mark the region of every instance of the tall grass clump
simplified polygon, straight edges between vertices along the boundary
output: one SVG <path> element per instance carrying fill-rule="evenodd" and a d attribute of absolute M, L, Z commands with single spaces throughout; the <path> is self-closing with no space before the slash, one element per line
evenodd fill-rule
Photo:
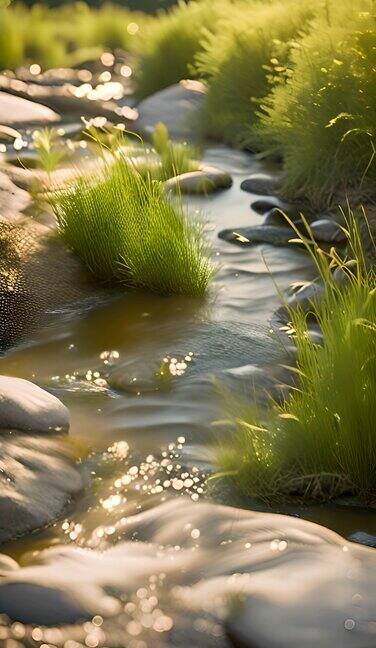
<path fill-rule="evenodd" d="M 185 213 L 181 203 L 168 201 L 164 195 L 162 184 L 147 177 L 143 178 L 129 162 L 120 157 L 111 163 L 106 163 L 94 178 L 82 177 L 72 185 L 55 193 L 52 203 L 61 233 L 70 247 L 78 254 L 94 277 L 101 282 L 122 284 L 130 288 L 151 291 L 163 295 L 176 294 L 203 297 L 213 272 L 203 238 L 202 226 Z"/>
<path fill-rule="evenodd" d="M 260 118 L 260 127 L 250 135 L 249 142 L 258 137 L 259 146 L 283 156 L 285 177 L 282 189 L 286 196 L 308 198 L 318 209 L 334 201 L 340 191 L 364 200 L 373 194 L 376 177 L 376 32 L 375 4 L 370 0 L 326 0 L 325 6 L 311 26 L 310 33 L 294 44 L 289 67 L 275 72 L 275 87 L 263 102 Z"/>
<path fill-rule="evenodd" d="M 269 81 L 272 74 L 273 61 L 279 69 L 287 65 L 290 49 L 290 42 L 304 29 L 314 14 L 315 3 L 304 0 L 278 0 L 263 2 L 256 0 L 240 0 L 218 20 L 214 33 L 207 33 L 196 56 L 196 68 L 198 75 L 208 82 L 208 96 L 203 114 L 204 128 L 208 135 L 237 145 L 247 143 L 249 146 L 250 128 L 254 123 L 259 102 L 269 91 Z"/>
<path fill-rule="evenodd" d="M 376 275 L 365 267 L 357 222 L 351 215 L 349 232 L 351 255 L 357 259 L 356 268 L 351 270 L 334 252 L 328 258 L 317 249 L 313 252 L 321 275 L 326 284 L 326 292 L 322 303 L 312 303 L 312 310 L 323 332 L 324 344 L 320 346 L 311 341 L 307 326 L 307 316 L 301 311 L 291 311 L 292 328 L 297 349 L 296 385 L 282 404 L 271 401 L 266 413 L 258 412 L 252 404 L 232 402 L 231 420 L 237 429 L 229 447 L 223 447 L 219 453 L 219 461 L 222 472 L 232 477 L 239 488 L 248 494 L 269 502 L 296 497 L 304 499 L 328 499 L 343 494 L 353 494 L 367 502 L 376 501 L 376 431 L 375 427 L 376 405 Z M 344 279 L 342 288 L 333 280 L 331 270 L 336 264 Z"/>
<path fill-rule="evenodd" d="M 176 7 L 172 8 L 168 13 L 159 13 L 157 18 L 147 26 L 139 43 L 138 60 L 136 72 L 137 94 L 140 100 L 155 92 L 184 79 L 196 76 L 191 66 L 196 54 L 201 50 L 201 41 L 204 30 L 214 30 L 216 22 L 223 4 L 223 0 L 193 0 L 187 4 L 181 0 Z"/>

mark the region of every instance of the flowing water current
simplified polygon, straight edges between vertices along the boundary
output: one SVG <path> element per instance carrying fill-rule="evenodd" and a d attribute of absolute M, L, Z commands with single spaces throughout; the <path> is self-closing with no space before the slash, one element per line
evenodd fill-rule
<path fill-rule="evenodd" d="M 35 333 L 28 343 L 11 351 L 0 359 L 0 373 L 27 378 L 53 392 L 69 407 L 71 414 L 70 443 L 81 458 L 86 484 L 84 492 L 70 503 L 60 519 L 50 526 L 6 546 L 4 551 L 24 564 L 28 563 L 39 549 L 57 544 L 68 543 L 95 548 L 116 544 L 120 527 L 129 516 L 183 494 L 193 503 L 213 496 L 207 490 L 206 477 L 213 468 L 213 447 L 231 434 L 231 429 L 212 424 L 224 418 L 222 385 L 229 386 L 252 398 L 257 390 L 260 399 L 279 363 L 286 362 L 286 351 L 271 331 L 270 318 L 280 303 L 275 286 L 284 291 L 292 282 L 313 279 L 314 271 L 308 255 L 296 247 L 273 247 L 269 245 L 239 248 L 217 237 L 220 229 L 260 224 L 262 218 L 250 209 L 251 195 L 240 190 L 240 182 L 262 167 L 253 156 L 221 147 L 206 149 L 205 162 L 225 168 L 233 177 L 233 188 L 207 197 L 189 197 L 186 202 L 191 214 L 198 210 L 206 222 L 206 234 L 213 246 L 213 254 L 219 268 L 206 301 L 139 294 L 112 294 L 82 305 L 74 312 L 55 313 L 52 323 Z M 376 516 L 360 509 L 329 506 L 282 511 L 318 522 L 346 536 L 358 530 L 376 533 Z M 251 505 L 237 498 L 236 504 L 246 508 Z M 200 532 L 193 528 L 192 538 Z"/>

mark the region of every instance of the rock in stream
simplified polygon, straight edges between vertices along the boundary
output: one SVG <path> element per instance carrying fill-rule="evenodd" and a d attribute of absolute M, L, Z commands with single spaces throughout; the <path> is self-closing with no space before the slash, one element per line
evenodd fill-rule
<path fill-rule="evenodd" d="M 47 437 L 43 435 L 26 435 L 3 431 L 0 435 L 0 544 L 31 532 L 53 521 L 61 512 L 71 498 L 79 493 L 83 486 L 83 478 L 76 464 L 77 456 L 65 439 Z"/>
<path fill-rule="evenodd" d="M 363 648 L 374 645 L 374 596 L 376 585 L 376 551 L 348 542 L 332 531 L 295 517 L 249 511 L 208 503 L 195 504 L 186 499 L 178 497 L 142 513 L 122 519 L 115 525 L 116 545 L 103 546 L 104 552 L 67 546 L 54 547 L 41 552 L 38 564 L 15 569 L 13 564 L 1 566 L 0 610 L 18 622 L 43 626 L 62 625 L 55 637 L 55 645 L 62 646 L 69 637 L 92 646 L 91 640 L 100 636 L 102 643 L 112 648 L 130 646 L 135 632 L 138 640 L 154 646 L 228 646 L 225 632 L 233 645 L 248 648 Z M 94 623 L 64 627 L 67 623 L 77 623 L 101 615 L 100 633 Z M 46 627 L 40 636 L 41 641 L 51 635 Z"/>

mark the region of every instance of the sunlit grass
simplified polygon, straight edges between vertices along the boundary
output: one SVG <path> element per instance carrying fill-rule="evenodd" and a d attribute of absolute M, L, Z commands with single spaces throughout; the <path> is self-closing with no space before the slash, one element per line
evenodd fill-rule
<path fill-rule="evenodd" d="M 166 180 L 174 176 L 197 170 L 200 165 L 198 161 L 199 153 L 197 148 L 184 142 L 174 142 L 170 140 L 168 130 L 162 122 L 158 122 L 155 127 L 152 136 L 153 149 L 158 155 L 161 165 L 158 179 L 162 180 Z"/>
<path fill-rule="evenodd" d="M 305 0 L 275 0 L 271 2 L 259 2 L 255 0 L 240 0 L 232 6 L 228 4 L 213 33 L 206 33 L 195 59 L 198 74 L 208 82 L 208 92 L 206 104 L 203 112 L 204 128 L 207 134 L 234 144 L 242 144 L 249 139 L 250 126 L 254 124 L 259 101 L 269 92 L 272 60 L 277 61 L 279 66 L 285 66 L 288 59 L 290 48 L 290 40 L 296 37 L 307 25 L 314 12 L 314 4 Z"/>
<path fill-rule="evenodd" d="M 13 69 L 21 65 L 36 63 L 45 68 L 60 66 L 68 67 L 84 57 L 85 53 L 96 50 L 97 54 L 102 50 L 121 48 L 131 52 L 134 47 L 135 41 L 141 36 L 144 25 L 152 19 L 141 12 L 132 12 L 123 7 L 106 3 L 97 8 L 91 8 L 83 2 L 50 8 L 44 4 L 36 4 L 31 7 L 26 7 L 20 3 L 0 8 L 0 69 L 9 68 Z M 80 51 L 84 54 L 80 58 Z"/>
<path fill-rule="evenodd" d="M 120 152 L 124 158 L 129 158 L 142 176 L 154 180 L 164 181 L 184 173 L 199 170 L 201 153 L 199 148 L 185 142 L 176 142 L 170 139 L 169 132 L 164 122 L 157 122 L 151 135 L 151 147 L 146 143 L 139 135 L 109 126 L 101 130 L 91 125 L 85 130 L 85 134 L 90 142 L 94 145 L 94 153 L 101 154 L 106 151 L 116 154 Z"/>
<path fill-rule="evenodd" d="M 175 294 L 194 296 L 204 296 L 214 269 L 207 255 L 208 250 L 203 238 L 202 224 L 186 214 L 180 201 L 172 203 L 165 198 L 162 184 L 147 177 L 143 178 L 127 160 L 121 158 L 111 163 L 106 163 L 104 168 L 93 178 L 82 177 L 71 186 L 55 193 L 52 203 L 57 218 L 60 231 L 71 248 L 76 252 L 96 279 L 105 283 L 119 283 L 129 288 L 145 290 L 164 295 Z"/>
<path fill-rule="evenodd" d="M 259 146 L 277 153 L 283 157 L 285 172 L 283 186 L 284 193 L 291 197 L 304 197 L 320 207 L 332 202 L 340 192 L 354 193 L 363 199 L 373 195 L 376 176 L 376 90 L 375 77 L 376 55 L 376 38 L 374 4 L 371 0 L 327 0 L 325 8 L 313 23 L 309 34 L 294 44 L 288 69 L 278 68 L 275 72 L 276 82 L 273 90 L 263 103 L 263 110 L 260 115 L 261 125 L 256 131 L 259 135 Z M 250 143 L 254 137 L 254 132 L 249 138 Z"/>
<path fill-rule="evenodd" d="M 216 21 L 223 4 L 223 0 L 193 0 L 187 4 L 181 1 L 167 13 L 161 13 L 155 21 L 150 22 L 138 44 L 138 62 L 136 70 L 137 90 L 137 95 L 141 99 L 155 92 L 186 78 L 192 78 L 195 74 L 192 67 L 195 55 L 201 50 L 201 40 L 205 30 L 215 30 Z"/>
<path fill-rule="evenodd" d="M 351 273 L 334 251 L 330 257 L 325 255 L 316 248 L 313 252 L 321 275 L 326 285 L 326 293 L 321 303 L 312 303 L 312 310 L 321 328 L 324 338 L 323 347 L 312 342 L 308 333 L 307 316 L 301 311 L 291 311 L 291 327 L 297 350 L 296 384 L 282 405 L 271 401 L 266 412 L 257 411 L 254 405 L 228 396 L 228 407 L 231 425 L 235 427 L 234 437 L 218 451 L 218 459 L 221 473 L 231 477 L 242 492 L 270 503 L 292 497 L 306 499 L 328 499 L 346 493 L 355 495 L 366 501 L 376 501 L 376 476 L 374 468 L 376 459 L 375 419 L 376 415 L 376 274 L 365 268 L 356 219 L 351 216 L 349 222 L 350 256 L 357 259 L 357 267 Z M 333 280 L 331 270 L 337 265 L 347 276 L 342 288 Z"/>

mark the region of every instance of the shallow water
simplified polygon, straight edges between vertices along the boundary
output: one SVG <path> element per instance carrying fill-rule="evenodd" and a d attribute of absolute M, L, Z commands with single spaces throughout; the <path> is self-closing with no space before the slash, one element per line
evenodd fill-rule
<path fill-rule="evenodd" d="M 84 494 L 69 505 L 62 518 L 50 527 L 6 547 L 7 552 L 27 562 L 32 552 L 46 545 L 69 541 L 84 545 L 98 526 L 110 528 L 122 517 L 154 502 L 160 502 L 166 495 L 187 493 L 194 501 L 205 496 L 205 476 L 213 463 L 210 448 L 217 434 L 211 423 L 223 416 L 221 399 L 212 383 L 212 375 L 220 381 L 232 382 L 246 392 L 252 390 L 253 382 L 265 385 L 259 368 L 277 364 L 283 350 L 270 336 L 269 320 L 279 303 L 275 288 L 286 289 L 291 282 L 312 279 L 313 269 L 307 254 L 296 248 L 273 247 L 268 245 L 240 248 L 218 239 L 217 234 L 223 228 L 259 224 L 263 218 L 250 210 L 251 195 L 240 190 L 241 181 L 262 168 L 252 155 L 214 146 L 205 152 L 205 162 L 223 167 L 232 173 L 234 183 L 231 189 L 206 197 L 189 198 L 186 202 L 190 212 L 200 211 L 205 220 L 208 239 L 213 243 L 213 255 L 220 267 L 206 301 L 127 294 L 100 299 L 74 312 L 57 313 L 53 323 L 35 333 L 31 341 L 0 359 L 0 373 L 31 379 L 59 396 L 70 409 L 72 420 L 70 436 L 79 441 L 89 484 Z M 290 512 L 324 524 L 346 535 L 360 529 L 376 533 L 376 516 L 360 509 L 345 509 L 341 507 L 314 507 Z M 155 378 L 161 364 L 167 369 L 167 379 Z M 120 500 L 115 481 L 124 478 Z M 144 461 L 150 467 L 141 475 L 139 466 Z"/>

